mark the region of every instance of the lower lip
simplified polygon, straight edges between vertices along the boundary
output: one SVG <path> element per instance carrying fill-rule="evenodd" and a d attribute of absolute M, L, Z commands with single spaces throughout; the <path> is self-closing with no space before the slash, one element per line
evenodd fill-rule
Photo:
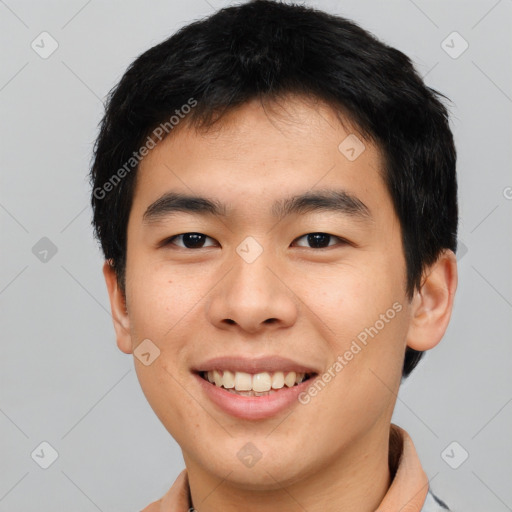
<path fill-rule="evenodd" d="M 208 397 L 213 402 L 221 409 L 232 416 L 242 419 L 255 420 L 269 418 L 290 407 L 294 404 L 299 404 L 298 395 L 310 386 L 315 377 L 312 377 L 305 381 L 289 388 L 285 386 L 275 393 L 267 395 L 253 397 L 234 394 L 209 382 L 196 373 L 193 374 L 198 380 L 200 385 Z"/>

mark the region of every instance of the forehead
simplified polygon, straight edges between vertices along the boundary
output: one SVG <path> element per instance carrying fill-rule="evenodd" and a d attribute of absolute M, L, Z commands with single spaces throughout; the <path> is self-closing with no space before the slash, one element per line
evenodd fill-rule
<path fill-rule="evenodd" d="M 388 199 L 382 176 L 382 158 L 378 147 L 363 138 L 348 119 L 342 118 L 329 106 L 321 102 L 293 97 L 273 102 L 262 103 L 258 100 L 253 100 L 228 112 L 210 128 L 198 130 L 185 122 L 148 153 L 139 166 L 134 201 L 134 208 L 150 204 L 165 192 L 174 190 L 192 195 L 213 196 L 221 202 L 256 211 L 262 211 L 280 199 L 318 189 L 342 189 L 354 196 L 374 196 L 371 202 L 378 203 Z"/>

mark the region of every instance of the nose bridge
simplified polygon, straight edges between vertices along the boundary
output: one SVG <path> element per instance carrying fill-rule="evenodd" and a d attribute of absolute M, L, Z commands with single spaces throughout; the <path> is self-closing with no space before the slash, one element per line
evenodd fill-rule
<path fill-rule="evenodd" d="M 259 251 L 249 243 L 241 243 L 232 259 L 233 269 L 231 273 L 231 284 L 229 288 L 232 303 L 238 304 L 242 307 L 257 307 L 261 309 L 269 306 L 272 300 L 280 292 L 276 288 L 275 277 L 268 267 L 273 264 L 270 257 L 270 251 L 266 250 Z"/>
<path fill-rule="evenodd" d="M 237 247 L 229 261 L 231 269 L 214 294 L 210 303 L 210 320 L 220 327 L 235 323 L 242 329 L 253 332 L 269 324 L 289 325 L 295 321 L 297 314 L 297 308 L 292 294 L 276 275 L 276 263 L 271 250 L 266 250 L 254 240 L 246 239 Z"/>
<path fill-rule="evenodd" d="M 231 278 L 233 282 L 231 289 L 235 294 L 240 295 L 242 300 L 248 297 L 257 298 L 259 297 L 263 299 L 266 294 L 269 297 L 273 295 L 274 282 L 275 278 L 272 272 L 269 270 L 270 262 L 267 254 L 262 253 L 254 261 L 249 262 L 238 255 L 233 258 L 233 270 Z"/>

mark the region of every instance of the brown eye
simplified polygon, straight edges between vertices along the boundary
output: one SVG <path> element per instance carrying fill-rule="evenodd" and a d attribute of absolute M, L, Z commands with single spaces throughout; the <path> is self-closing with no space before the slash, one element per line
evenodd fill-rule
<path fill-rule="evenodd" d="M 327 233 L 318 232 L 314 233 L 311 233 L 304 235 L 296 240 L 306 239 L 307 244 L 310 244 L 309 248 L 319 249 L 329 247 L 337 244 L 335 243 L 330 243 L 331 240 L 336 240 L 345 243 L 343 239 Z M 306 247 L 303 245 L 298 245 L 301 247 Z"/>
<path fill-rule="evenodd" d="M 165 242 L 165 245 L 173 244 L 186 249 L 191 249 L 204 248 L 206 239 L 213 240 L 213 239 L 201 233 L 191 232 L 173 236 Z M 176 240 L 181 240 L 181 244 L 175 243 Z M 214 245 L 209 245 L 209 247 Z"/>

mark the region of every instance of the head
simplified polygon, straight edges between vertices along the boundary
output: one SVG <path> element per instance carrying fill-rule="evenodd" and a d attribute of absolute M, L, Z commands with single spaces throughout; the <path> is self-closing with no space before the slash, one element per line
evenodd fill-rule
<path fill-rule="evenodd" d="M 448 324 L 456 285 L 457 188 L 455 170 L 456 154 L 442 95 L 426 86 L 405 54 L 381 42 L 349 20 L 308 8 L 261 0 L 222 10 L 204 20 L 192 23 L 136 59 L 109 96 L 96 147 L 91 174 L 94 227 L 107 261 L 104 267 L 119 348 L 129 354 L 144 340 L 149 338 L 161 353 L 149 367 L 135 361 L 140 382 L 154 410 L 192 462 L 200 462 L 202 450 L 236 449 L 242 432 L 273 460 L 287 433 L 295 433 L 287 448 L 304 446 L 320 414 L 326 418 L 319 453 L 327 455 L 342 423 L 347 434 L 336 442 L 340 452 L 379 423 L 389 423 L 399 382 L 414 369 L 424 351 L 438 344 Z M 295 356 L 321 376 L 347 351 L 353 353 L 320 394 L 299 409 L 269 438 L 270 424 L 226 417 L 209 403 L 204 403 L 193 374 L 204 359 L 231 353 L 256 358 L 267 355 Z M 312 462 L 319 446 L 304 451 Z M 299 478 L 288 460 L 288 478 Z M 222 472 L 222 463 L 209 461 L 210 467 Z M 365 400 L 367 413 L 361 414 L 361 399 Z M 222 441 L 207 435 L 213 429 Z M 255 258 L 243 259 L 245 249 Z"/>

